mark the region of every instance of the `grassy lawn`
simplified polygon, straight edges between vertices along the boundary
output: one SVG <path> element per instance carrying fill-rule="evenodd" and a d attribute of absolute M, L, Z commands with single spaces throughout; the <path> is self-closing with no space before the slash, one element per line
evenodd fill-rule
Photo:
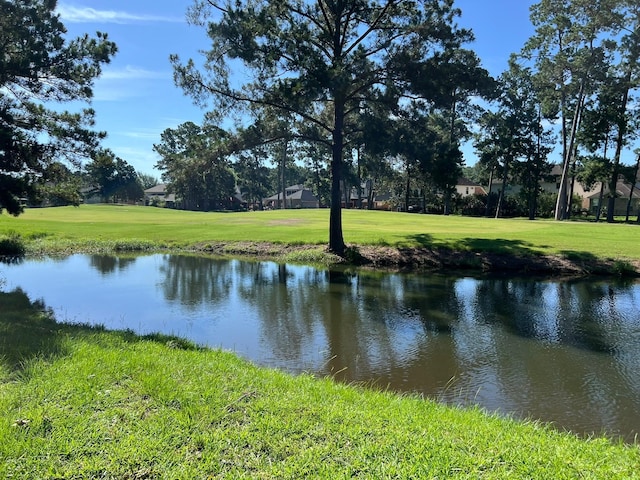
<path fill-rule="evenodd" d="M 98 479 L 310 478 L 585 479 L 640 479 L 640 448 L 597 438 L 585 440 L 533 423 L 517 422 L 485 414 L 478 410 L 449 408 L 421 398 L 368 390 L 306 375 L 293 376 L 272 370 L 258 368 L 224 351 L 198 349 L 178 339 L 163 337 L 139 337 L 127 332 L 108 332 L 80 326 L 56 324 L 21 292 L 0 293 L 0 478 Z"/>
<path fill-rule="evenodd" d="M 78 208 L 66 207 L 27 210 L 18 218 L 0 214 L 0 235 L 15 232 L 29 240 L 31 251 L 63 249 L 70 245 L 87 249 L 93 245 L 122 242 L 141 245 L 181 248 L 208 242 L 238 242 L 247 241 L 289 244 L 327 244 L 329 210 L 295 210 L 231 213 L 202 213 L 143 207 L 100 205 L 84 205 Z M 411 246 L 443 247 L 458 250 L 529 254 L 591 255 L 605 259 L 640 259 L 640 225 L 575 222 L 558 222 L 550 220 L 494 219 L 409 214 L 393 212 L 343 210 L 344 240 L 349 244 L 390 246 L 394 247 Z"/>

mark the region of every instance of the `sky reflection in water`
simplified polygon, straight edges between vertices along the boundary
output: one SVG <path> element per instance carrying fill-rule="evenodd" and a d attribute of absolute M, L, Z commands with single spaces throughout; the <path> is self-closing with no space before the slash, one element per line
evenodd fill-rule
<path fill-rule="evenodd" d="M 15 265 L 0 265 L 0 278 L 4 278 L 6 292 L 20 286 L 32 300 L 43 299 L 60 320 L 99 324 L 118 329 L 130 328 L 140 333 L 159 332 L 184 336 L 200 344 L 232 350 L 260 364 L 282 368 L 294 372 L 307 371 L 396 390 L 415 391 L 454 404 L 478 403 L 487 409 L 554 422 L 559 428 L 585 433 L 606 431 L 631 441 L 640 426 L 640 284 L 596 279 L 566 281 L 508 278 L 475 278 L 434 274 L 399 275 L 364 272 L 321 271 L 308 267 L 170 255 L 157 255 L 128 258 L 74 255 L 63 259 L 27 260 Z"/>

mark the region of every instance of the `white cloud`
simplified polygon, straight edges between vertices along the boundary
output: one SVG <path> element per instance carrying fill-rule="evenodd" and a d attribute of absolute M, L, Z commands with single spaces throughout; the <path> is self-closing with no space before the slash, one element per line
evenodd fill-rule
<path fill-rule="evenodd" d="M 59 4 L 56 11 L 61 15 L 63 21 L 71 23 L 117 23 L 122 24 L 136 22 L 169 22 L 176 23 L 185 21 L 181 18 L 143 14 L 134 14 L 122 11 L 106 10 L 99 10 L 89 7 L 78 7 L 65 4 Z"/>
<path fill-rule="evenodd" d="M 118 69 L 109 68 L 101 74 L 100 79 L 105 80 L 127 80 L 148 79 L 171 78 L 171 74 L 168 72 L 153 71 L 127 65 L 126 67 Z"/>
<path fill-rule="evenodd" d="M 170 83 L 172 77 L 170 71 L 155 71 L 137 67 L 129 66 L 122 68 L 109 68 L 104 71 L 96 82 L 94 93 L 94 101 L 120 101 L 133 98 L 141 97 L 145 97 L 149 95 L 151 86 L 158 81 Z"/>
<path fill-rule="evenodd" d="M 150 140 L 159 141 L 160 137 L 160 133 L 165 129 L 153 129 L 149 128 L 147 129 L 140 129 L 132 131 L 120 132 L 116 132 L 117 135 L 121 135 L 125 137 L 137 139 Z"/>

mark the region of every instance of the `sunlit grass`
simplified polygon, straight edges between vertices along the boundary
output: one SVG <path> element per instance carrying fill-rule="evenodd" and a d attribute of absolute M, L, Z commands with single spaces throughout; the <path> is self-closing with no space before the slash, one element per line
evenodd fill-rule
<path fill-rule="evenodd" d="M 145 207 L 102 205 L 84 205 L 78 208 L 66 207 L 27 210 L 18 218 L 0 214 L 0 235 L 16 232 L 27 242 L 29 251 L 63 250 L 75 246 L 85 249 L 107 246 L 112 249 L 113 242 L 121 242 L 125 249 L 133 250 L 136 243 L 143 251 L 154 248 L 184 248 L 207 242 L 239 242 L 246 241 L 296 245 L 322 245 L 328 242 L 329 211 L 324 209 L 267 211 L 263 212 L 218 213 L 191 212 Z M 344 239 L 349 244 L 406 247 L 448 248 L 457 250 L 527 254 L 560 254 L 577 256 L 586 254 L 606 259 L 640 259 L 640 227 L 636 225 L 577 222 L 560 222 L 549 220 L 495 219 L 413 214 L 359 210 L 343 210 Z"/>
<path fill-rule="evenodd" d="M 129 332 L 115 332 L 56 323 L 20 292 L 0 293 L 0 369 L 0 478 L 146 478 L 169 479 L 219 478 L 428 478 L 561 479 L 578 478 L 627 479 L 640 478 L 640 449 L 599 438 L 584 440 L 533 422 L 520 422 L 486 414 L 479 410 L 452 408 L 416 397 L 369 390 L 307 375 L 293 376 L 274 370 L 259 368 L 227 352 L 197 348 L 179 339 L 161 336 L 138 337 Z"/>

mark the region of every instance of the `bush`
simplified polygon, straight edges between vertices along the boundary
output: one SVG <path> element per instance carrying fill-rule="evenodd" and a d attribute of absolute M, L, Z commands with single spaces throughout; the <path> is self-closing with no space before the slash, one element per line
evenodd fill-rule
<path fill-rule="evenodd" d="M 487 195 L 479 194 L 475 194 L 473 195 L 467 196 L 460 199 L 458 207 L 461 214 L 465 216 L 484 216 L 486 213 L 486 203 L 488 199 Z"/>
<path fill-rule="evenodd" d="M 23 239 L 18 233 L 13 232 L 9 232 L 6 234 L 0 236 L 0 255 L 5 256 L 22 256 L 25 254 L 26 250 Z"/>

